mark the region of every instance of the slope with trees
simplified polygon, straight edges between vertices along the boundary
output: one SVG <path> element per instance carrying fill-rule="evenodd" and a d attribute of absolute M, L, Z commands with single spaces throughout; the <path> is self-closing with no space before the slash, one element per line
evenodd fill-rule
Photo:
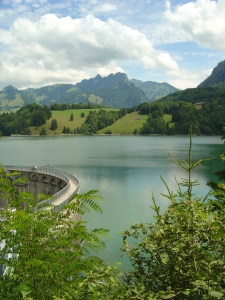
<path fill-rule="evenodd" d="M 143 127 L 141 133 L 145 134 L 151 133 L 155 133 L 160 130 L 161 133 L 172 134 L 187 134 L 191 124 L 193 127 L 193 131 L 195 134 L 218 135 L 222 135 L 222 129 L 225 125 L 225 121 L 224 117 L 225 111 L 225 86 L 224 88 L 225 80 L 225 61 L 219 63 L 208 78 L 196 88 L 191 88 L 171 94 L 160 99 L 152 105 L 147 104 L 139 105 L 137 109 L 140 109 L 140 113 L 149 113 L 148 121 Z M 152 111 L 156 110 L 157 111 L 159 107 L 163 114 L 171 114 L 172 118 L 170 124 L 166 122 L 166 130 L 163 130 L 163 119 L 157 121 L 153 114 L 152 116 Z"/>
<path fill-rule="evenodd" d="M 29 127 L 32 126 L 38 127 L 44 124 L 51 116 L 51 111 L 49 107 L 47 106 L 42 106 L 35 103 L 24 106 L 21 109 L 14 113 L 13 112 L 9 113 L 4 113 L 0 115 L 0 129 L 3 135 L 8 136 L 12 134 L 20 134 L 27 135 L 31 134 Z"/>
<path fill-rule="evenodd" d="M 127 111 L 127 109 L 123 108 L 119 110 L 118 111 L 114 110 L 107 111 L 101 108 L 98 112 L 94 110 L 95 111 L 90 111 L 88 116 L 87 116 L 85 121 L 81 126 L 77 128 L 76 132 L 79 134 L 95 134 L 98 132 L 97 131 L 109 126 L 114 123 L 119 119 L 126 115 Z"/>
<path fill-rule="evenodd" d="M 159 102 L 168 101 L 182 101 L 189 102 L 193 104 L 200 102 L 210 102 L 216 100 L 220 102 L 224 102 L 225 100 L 225 88 L 220 88 L 211 86 L 208 86 L 204 87 L 192 88 L 184 89 L 186 90 L 176 92 L 170 95 L 164 97 L 158 100 Z"/>

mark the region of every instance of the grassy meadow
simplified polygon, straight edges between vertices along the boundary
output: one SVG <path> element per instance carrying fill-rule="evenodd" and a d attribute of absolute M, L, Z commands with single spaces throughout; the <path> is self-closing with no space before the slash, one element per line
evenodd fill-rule
<path fill-rule="evenodd" d="M 146 115 L 141 115 L 137 112 L 133 112 L 124 116 L 124 117 L 118 120 L 113 124 L 112 125 L 98 131 L 99 134 L 103 134 L 107 132 L 107 131 L 111 131 L 112 134 L 133 134 L 133 133 L 136 128 L 138 132 L 141 128 L 143 124 L 147 119 L 148 116 Z"/>
<path fill-rule="evenodd" d="M 52 111 L 52 118 L 51 118 L 43 125 L 39 127 L 30 127 L 30 128 L 32 135 L 39 135 L 41 131 L 42 127 L 45 127 L 47 136 L 48 135 L 53 134 L 62 134 L 63 129 L 64 125 L 66 128 L 69 127 L 71 132 L 72 132 L 84 122 L 85 122 L 87 116 L 91 110 L 93 111 L 97 111 L 100 109 L 69 109 L 71 110 L 59 111 Z M 57 121 L 58 128 L 54 131 L 50 130 L 52 119 L 56 119 Z M 72 113 L 74 116 L 74 120 L 70 122 L 70 117 Z M 110 108 L 105 108 L 106 111 L 114 110 Z M 85 116 L 85 117 L 81 117 L 82 112 L 83 114 L 84 112 Z"/>
<path fill-rule="evenodd" d="M 86 121 L 86 116 L 88 115 L 90 110 L 98 111 L 100 109 L 69 109 L 71 110 L 59 111 L 52 111 L 52 118 L 48 120 L 45 125 L 38 127 L 30 127 L 32 135 L 39 135 L 42 127 L 45 127 L 47 135 L 62 134 L 63 129 L 64 125 L 67 129 L 69 127 L 72 133 L 76 128 L 81 126 L 82 123 Z M 97 132 L 99 134 L 106 134 L 107 132 L 111 132 L 111 134 L 133 134 L 135 129 L 139 132 L 143 125 L 146 121 L 148 117 L 147 115 L 141 115 L 137 112 L 133 112 L 126 115 L 120 119 L 110 126 L 102 129 Z M 52 119 L 56 119 L 58 127 L 55 131 L 50 130 Z M 171 122 L 173 116 L 169 115 L 164 115 L 164 120 L 166 123 Z M 70 121 L 71 114 L 75 115 L 74 116 L 74 120 Z M 112 110 L 111 108 L 105 108 L 106 112 Z M 85 113 L 85 117 L 81 117 L 81 113 Z M 169 126 L 173 126 L 172 122 Z"/>

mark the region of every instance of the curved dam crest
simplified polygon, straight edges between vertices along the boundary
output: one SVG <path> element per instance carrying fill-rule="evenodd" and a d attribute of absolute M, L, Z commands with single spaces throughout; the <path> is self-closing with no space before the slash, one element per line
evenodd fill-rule
<path fill-rule="evenodd" d="M 6 172 L 11 172 L 15 171 L 20 173 L 24 177 L 28 178 L 28 184 L 17 184 L 16 188 L 18 192 L 29 192 L 33 194 L 38 198 L 38 194 L 43 194 L 51 196 L 46 200 L 37 203 L 37 208 L 45 204 L 50 204 L 55 206 L 55 210 L 59 211 L 63 205 L 67 204 L 72 196 L 79 193 L 80 189 L 80 184 L 79 179 L 71 174 L 58 170 L 48 167 L 41 168 L 34 166 L 20 166 L 2 165 Z M 0 199 L 0 207 L 4 207 L 6 204 L 4 200 Z M 76 214 L 75 221 L 80 219 L 80 215 Z M 12 176 L 11 180 L 15 179 Z"/>

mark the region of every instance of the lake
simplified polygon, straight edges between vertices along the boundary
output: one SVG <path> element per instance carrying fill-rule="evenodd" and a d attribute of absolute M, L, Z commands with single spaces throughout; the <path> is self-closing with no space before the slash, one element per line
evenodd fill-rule
<path fill-rule="evenodd" d="M 89 213 L 82 218 L 88 222 L 88 228 L 104 227 L 110 230 L 111 239 L 107 241 L 107 248 L 99 252 L 100 257 L 111 262 L 120 261 L 122 240 L 118 233 L 129 227 L 133 223 L 154 221 L 153 213 L 149 206 L 152 205 L 152 192 L 154 193 L 156 200 L 163 212 L 170 202 L 159 193 L 166 193 L 166 188 L 160 178 L 160 174 L 172 190 L 176 191 L 174 175 L 179 179 L 186 176 L 185 172 L 169 159 L 168 152 L 175 159 L 187 159 L 188 155 L 189 141 L 189 136 L 70 136 L 30 137 L 8 137 L 0 140 L 0 162 L 7 165 L 23 165 L 30 166 L 35 165 L 39 167 L 49 165 L 55 168 L 72 174 L 79 178 L 81 185 L 81 193 L 91 190 L 99 190 L 99 194 L 103 199 L 101 206 L 103 210 L 103 214 Z M 193 161 L 208 157 L 216 157 L 215 159 L 204 163 L 194 171 L 193 178 L 199 181 L 200 185 L 194 189 L 196 196 L 204 196 L 209 190 L 205 183 L 212 179 L 217 179 L 212 172 L 223 168 L 223 164 L 219 157 L 225 150 L 224 144 L 220 137 L 193 137 Z"/>

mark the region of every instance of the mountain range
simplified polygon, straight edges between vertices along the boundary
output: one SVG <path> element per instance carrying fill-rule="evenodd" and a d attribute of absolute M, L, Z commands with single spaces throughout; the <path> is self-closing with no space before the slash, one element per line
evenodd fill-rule
<path fill-rule="evenodd" d="M 150 81 L 144 82 L 134 79 L 129 80 L 127 75 L 124 73 L 117 73 L 115 74 L 111 74 L 105 77 L 98 75 L 94 78 L 89 79 L 85 79 L 75 85 L 71 84 L 56 84 L 38 88 L 30 88 L 23 90 L 19 90 L 10 85 L 4 88 L 0 93 L 0 111 L 15 111 L 27 104 L 36 102 L 42 105 L 47 105 L 49 106 L 54 103 L 86 103 L 90 102 L 102 105 L 103 106 L 117 108 L 138 106 L 141 103 L 153 101 L 178 90 L 167 83 L 159 83 Z"/>
<path fill-rule="evenodd" d="M 111 74 L 105 77 L 98 75 L 94 78 L 89 79 L 85 79 L 75 85 L 71 84 L 56 84 L 38 88 L 30 88 L 23 90 L 19 90 L 10 85 L 4 88 L 0 93 L 0 112 L 15 111 L 21 107 L 30 103 L 37 103 L 49 106 L 54 103 L 87 103 L 92 102 L 106 107 L 121 108 L 125 107 L 128 108 L 147 102 L 158 100 L 162 101 L 167 100 L 182 100 L 195 103 L 196 102 L 203 101 L 216 93 L 220 96 L 225 88 L 225 60 L 217 64 L 213 70 L 211 75 L 207 78 L 196 88 L 188 89 L 181 91 L 167 83 L 159 83 L 151 81 L 144 82 L 140 80 L 134 79 L 129 80 L 128 76 L 124 73 Z M 206 87 L 206 91 L 201 89 Z M 221 88 L 221 91 L 216 89 Z"/>

